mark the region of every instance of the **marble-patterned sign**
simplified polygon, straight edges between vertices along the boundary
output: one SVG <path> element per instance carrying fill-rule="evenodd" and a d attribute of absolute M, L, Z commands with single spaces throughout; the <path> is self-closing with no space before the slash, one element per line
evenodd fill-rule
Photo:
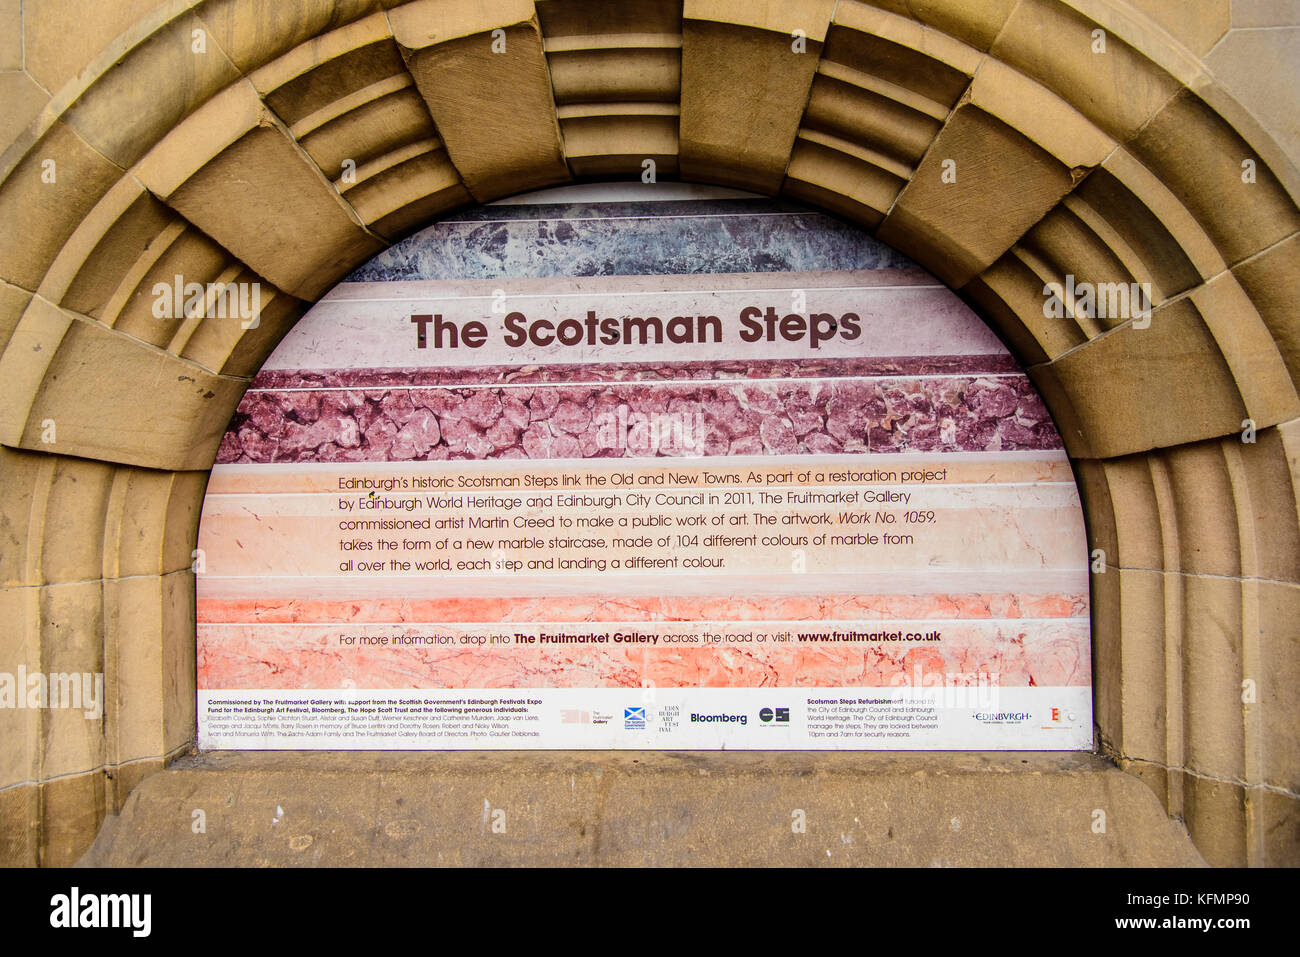
<path fill-rule="evenodd" d="M 321 300 L 281 343 L 239 405 L 211 475 L 199 533 L 204 567 L 197 583 L 200 745 L 207 748 L 1090 749 L 1092 738 L 1087 546 L 1072 470 L 1041 398 L 999 340 L 946 288 L 889 249 L 818 212 L 718 189 L 591 187 L 541 193 L 443 221 L 380 255 Z"/>

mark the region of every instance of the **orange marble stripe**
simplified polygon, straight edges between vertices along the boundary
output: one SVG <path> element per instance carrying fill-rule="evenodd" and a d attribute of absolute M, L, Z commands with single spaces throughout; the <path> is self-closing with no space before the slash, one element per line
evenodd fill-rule
<path fill-rule="evenodd" d="M 199 626 L 198 669 L 199 688 L 234 690 L 369 688 L 378 689 L 497 688 L 878 687 L 935 682 L 972 685 L 983 679 L 998 687 L 1086 687 L 1092 682 L 1087 622 L 977 625 L 946 624 L 941 644 L 815 644 L 692 646 L 611 645 L 405 648 L 340 646 L 337 628 L 287 625 Z"/>
<path fill-rule="evenodd" d="M 227 623 L 537 622 L 726 621 L 771 621 L 1074 618 L 1088 615 L 1088 596 L 1082 593 L 1006 594 L 865 595 L 861 594 L 818 595 L 613 597 L 606 595 L 500 598 L 478 597 L 419 599 L 402 598 L 314 599 L 276 598 L 199 598 L 197 605 L 198 622 Z"/>

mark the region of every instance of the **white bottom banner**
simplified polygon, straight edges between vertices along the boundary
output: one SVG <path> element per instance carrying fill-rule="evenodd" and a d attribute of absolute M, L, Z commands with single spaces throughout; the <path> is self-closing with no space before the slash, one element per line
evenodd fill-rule
<path fill-rule="evenodd" d="M 979 685 L 951 687 L 825 688 L 393 690 L 241 691 L 203 690 L 198 695 L 200 749 L 307 750 L 1089 750 L 1093 744 L 1090 687 L 1000 687 Z"/>

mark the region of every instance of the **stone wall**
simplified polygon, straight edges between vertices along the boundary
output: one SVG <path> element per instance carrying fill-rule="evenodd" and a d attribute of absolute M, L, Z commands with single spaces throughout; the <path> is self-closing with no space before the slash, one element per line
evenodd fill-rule
<path fill-rule="evenodd" d="M 398 238 L 452 208 L 584 177 L 639 178 L 653 159 L 657 174 L 793 197 L 846 217 L 917 260 L 975 305 L 1030 370 L 1075 461 L 1093 547 L 1105 553 L 1093 592 L 1097 719 L 1103 751 L 1149 784 L 1213 864 L 1300 863 L 1300 523 L 1298 519 L 1300 322 L 1290 296 L 1300 282 L 1300 131 L 1296 98 L 1300 17 L 1290 2 L 1139 0 L 847 0 L 633 2 L 416 0 L 128 0 L 92 6 L 67 0 L 2 0 L 0 25 L 0 671 L 105 672 L 108 703 L 102 722 L 61 710 L 0 710 L 0 863 L 74 862 L 138 781 L 190 746 L 194 731 L 193 551 L 206 474 L 231 415 L 260 363 L 315 296 Z M 155 282 L 259 282 L 261 322 L 154 316 Z M 1061 318 L 1045 314 L 1043 286 L 1068 281 L 1147 284 L 1154 309 L 1148 319 L 1102 316 L 1072 300 Z"/>

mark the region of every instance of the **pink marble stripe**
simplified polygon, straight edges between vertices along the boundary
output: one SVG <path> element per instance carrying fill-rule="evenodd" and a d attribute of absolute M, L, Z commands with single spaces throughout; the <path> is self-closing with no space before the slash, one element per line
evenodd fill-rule
<path fill-rule="evenodd" d="M 1087 594 L 977 594 L 873 595 L 868 594 L 712 596 L 657 596 L 619 597 L 604 595 L 494 598 L 456 597 L 429 599 L 392 597 L 312 600 L 287 597 L 230 598 L 198 598 L 197 609 L 199 622 L 227 623 L 516 622 L 771 621 L 1077 618 L 1088 615 Z"/>
<path fill-rule="evenodd" d="M 943 643 L 920 645 L 863 645 L 647 646 L 601 645 L 408 649 L 340 647 L 336 629 L 277 625 L 230 627 L 199 626 L 198 687 L 227 689 L 440 688 L 752 687 L 883 687 L 910 683 L 924 686 L 929 675 L 952 683 L 976 684 L 981 678 L 1002 687 L 1087 687 L 1092 677 L 1087 626 L 1062 623 L 1058 628 L 1029 638 L 1022 627 L 1009 623 L 990 635 L 962 635 L 954 625 L 945 629 Z"/>
<path fill-rule="evenodd" d="M 1044 451 L 1061 449 L 1061 440 L 1039 395 L 1024 374 L 998 376 L 769 381 L 758 383 L 731 381 L 590 385 L 543 385 L 514 387 L 251 391 L 243 398 L 217 454 L 217 463 L 433 461 L 516 458 L 528 459 L 813 454 L 872 452 Z"/>

